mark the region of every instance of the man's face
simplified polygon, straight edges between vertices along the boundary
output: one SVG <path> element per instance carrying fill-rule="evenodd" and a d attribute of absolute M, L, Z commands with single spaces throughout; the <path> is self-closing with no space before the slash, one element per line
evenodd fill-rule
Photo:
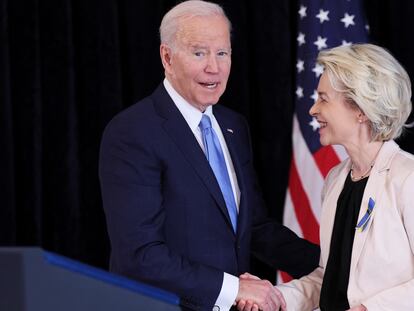
<path fill-rule="evenodd" d="M 216 104 L 225 90 L 230 71 L 231 63 L 231 45 L 230 40 L 229 27 L 224 17 L 220 16 L 211 16 L 207 17 L 197 17 L 189 18 L 181 22 L 173 50 L 169 47 L 163 44 L 161 46 L 161 56 L 167 78 L 177 92 L 192 105 L 201 111 L 203 111 L 210 105 Z"/>

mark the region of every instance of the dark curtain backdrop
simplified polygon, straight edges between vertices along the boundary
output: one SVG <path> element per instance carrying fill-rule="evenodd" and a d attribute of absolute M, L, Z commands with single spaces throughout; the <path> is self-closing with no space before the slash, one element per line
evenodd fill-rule
<path fill-rule="evenodd" d="M 99 144 L 102 131 L 107 123 L 117 112 L 149 94 L 162 81 L 163 73 L 159 58 L 158 26 L 163 15 L 177 1 L 157 0 L 95 0 L 81 1 L 59 0 L 0 0 L 0 246 L 35 245 L 101 267 L 107 268 L 109 248 L 97 174 Z M 291 151 L 291 126 L 293 107 L 297 3 L 290 0 L 216 1 L 223 5 L 233 23 L 233 67 L 228 89 L 220 102 L 246 116 L 251 127 L 256 167 L 270 214 L 277 219 L 281 219 Z M 412 40 L 414 5 L 409 0 L 385 1 L 367 0 L 366 5 L 374 41 L 390 49 L 414 78 L 414 44 Z M 399 140 L 403 148 L 414 153 L 414 135 L 412 131 Z"/>

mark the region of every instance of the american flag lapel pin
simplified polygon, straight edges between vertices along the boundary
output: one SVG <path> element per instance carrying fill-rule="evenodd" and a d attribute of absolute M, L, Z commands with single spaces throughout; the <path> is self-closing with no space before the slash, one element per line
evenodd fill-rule
<path fill-rule="evenodd" d="M 227 131 L 233 134 L 233 130 L 229 128 L 228 127 Z"/>

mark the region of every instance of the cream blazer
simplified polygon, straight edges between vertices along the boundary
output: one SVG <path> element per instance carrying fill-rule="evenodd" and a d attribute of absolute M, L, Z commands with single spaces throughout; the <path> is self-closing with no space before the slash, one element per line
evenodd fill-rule
<path fill-rule="evenodd" d="M 359 214 L 358 221 L 363 217 L 367 210 L 369 198 L 375 200 L 375 206 L 368 224 L 362 232 L 355 232 L 351 261 L 349 281 L 347 293 L 349 303 L 351 307 L 363 304 L 370 311 L 392 310 L 405 311 L 414 311 L 414 156 L 401 150 L 394 141 L 384 142 L 380 150 L 366 185 Z M 322 211 L 320 223 L 320 235 L 321 251 L 320 266 L 307 276 L 278 286 L 286 299 L 288 311 L 302 311 L 313 310 L 318 307 L 321 285 L 329 254 L 331 237 L 338 198 L 350 169 L 351 164 L 349 158 L 330 170 L 325 182 L 322 195 Z"/>

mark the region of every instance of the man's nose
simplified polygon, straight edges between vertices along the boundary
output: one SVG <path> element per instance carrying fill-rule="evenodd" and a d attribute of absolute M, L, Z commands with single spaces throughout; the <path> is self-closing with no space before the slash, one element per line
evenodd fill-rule
<path fill-rule="evenodd" d="M 219 69 L 218 63 L 216 58 L 215 55 L 210 55 L 208 58 L 208 60 L 206 68 L 206 72 L 213 73 L 217 73 Z"/>

